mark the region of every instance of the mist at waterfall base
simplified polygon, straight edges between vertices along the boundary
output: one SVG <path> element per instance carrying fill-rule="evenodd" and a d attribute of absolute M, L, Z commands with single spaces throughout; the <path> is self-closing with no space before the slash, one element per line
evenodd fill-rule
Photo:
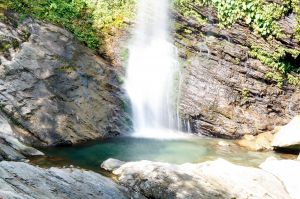
<path fill-rule="evenodd" d="M 180 130 L 181 124 L 177 112 L 177 83 L 175 77 L 179 72 L 176 56 L 176 49 L 171 41 L 169 30 L 169 0 L 146 0 L 138 2 L 138 11 L 135 28 L 132 39 L 129 46 L 129 58 L 127 70 L 127 77 L 125 87 L 130 98 L 133 111 L 133 115 L 134 133 L 131 135 L 135 137 L 173 139 L 186 137 L 186 135 L 175 131 Z"/>

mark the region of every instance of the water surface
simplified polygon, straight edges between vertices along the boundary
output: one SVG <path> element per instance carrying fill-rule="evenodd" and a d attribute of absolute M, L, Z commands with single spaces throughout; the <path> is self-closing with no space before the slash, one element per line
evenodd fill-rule
<path fill-rule="evenodd" d="M 198 138 L 171 140 L 167 140 L 149 139 L 129 137 L 119 137 L 100 141 L 96 141 L 85 145 L 68 147 L 56 147 L 43 150 L 47 155 L 47 157 L 31 159 L 32 163 L 47 167 L 54 166 L 67 166 L 72 165 L 87 169 L 98 171 L 101 163 L 109 158 L 115 158 L 124 161 L 132 161 L 147 160 L 172 163 L 180 164 L 189 162 L 192 163 L 197 163 L 209 160 L 214 160 L 218 158 L 222 158 L 241 165 L 250 166 L 256 166 L 263 162 L 267 157 L 274 156 L 280 158 L 280 155 L 273 152 L 256 152 L 248 151 L 236 145 L 231 141 L 218 139 L 206 138 Z"/>

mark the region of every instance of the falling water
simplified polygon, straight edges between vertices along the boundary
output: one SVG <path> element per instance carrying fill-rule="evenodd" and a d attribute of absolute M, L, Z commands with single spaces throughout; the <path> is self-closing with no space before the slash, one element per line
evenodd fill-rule
<path fill-rule="evenodd" d="M 175 77 L 178 72 L 176 57 L 175 48 L 172 44 L 169 31 L 169 0 L 140 0 L 138 4 L 138 11 L 135 30 L 134 29 L 133 39 L 129 48 L 129 58 L 127 74 L 126 89 L 131 100 L 133 111 L 133 116 L 135 133 L 132 135 L 142 137 L 168 137 L 170 130 L 176 130 L 178 117 L 176 116 L 175 97 L 171 92 L 174 91 Z"/>

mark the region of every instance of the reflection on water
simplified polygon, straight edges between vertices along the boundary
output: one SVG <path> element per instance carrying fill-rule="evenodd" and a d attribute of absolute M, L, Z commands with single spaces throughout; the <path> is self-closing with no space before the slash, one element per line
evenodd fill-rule
<path fill-rule="evenodd" d="M 247 166 L 257 166 L 268 157 L 273 156 L 279 158 L 281 157 L 273 152 L 254 152 L 248 151 L 243 148 L 237 146 L 232 142 L 218 139 L 202 138 L 198 138 L 179 140 L 167 140 L 147 139 L 127 137 L 122 137 L 118 138 L 108 139 L 102 141 L 98 141 L 87 145 L 68 147 L 57 147 L 47 149 L 43 151 L 50 157 L 35 158 L 30 161 L 34 164 L 46 167 L 59 166 L 59 167 L 72 165 L 92 170 L 99 171 L 100 165 L 103 161 L 109 158 L 114 158 L 125 161 L 130 161 L 147 160 L 164 162 L 180 164 L 189 162 L 194 163 L 203 162 L 209 160 L 214 160 L 218 158 L 223 158 L 235 163 Z"/>

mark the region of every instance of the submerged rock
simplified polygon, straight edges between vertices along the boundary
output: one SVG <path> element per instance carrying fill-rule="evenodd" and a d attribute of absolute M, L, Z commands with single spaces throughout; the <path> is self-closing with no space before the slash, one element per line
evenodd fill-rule
<path fill-rule="evenodd" d="M 265 132 L 267 133 L 262 133 L 256 136 L 250 135 L 244 135 L 241 140 L 236 141 L 236 143 L 240 146 L 247 148 L 249 150 L 255 151 L 259 151 L 272 150 L 272 148 L 271 144 L 273 140 L 274 136 L 273 132 Z"/>
<path fill-rule="evenodd" d="M 56 168 L 44 169 L 32 166 L 26 163 L 10 162 L 2 161 L 4 162 L 0 162 L 0 198 L 10 199 L 21 198 L 50 198 L 68 198 L 73 199 L 90 198 L 113 199 L 124 199 L 137 197 L 138 198 L 142 198 L 144 197 L 137 194 L 131 195 L 126 188 L 118 185 L 111 180 L 96 173 L 77 169 L 62 169 Z"/>
<path fill-rule="evenodd" d="M 125 106 L 127 102 L 118 77 L 118 71 L 110 66 L 105 60 L 98 56 L 91 50 L 78 43 L 68 31 L 53 25 L 28 19 L 16 27 L 0 22 L 0 42 L 5 42 L 5 49 L 0 50 L 0 111 L 10 120 L 14 133 L 18 139 L 27 144 L 38 146 L 60 145 L 71 144 L 107 136 L 114 136 L 127 132 L 130 128 L 130 118 L 125 112 Z"/>
<path fill-rule="evenodd" d="M 282 127 L 278 133 L 276 134 L 272 143 L 272 146 L 278 148 L 284 148 L 289 149 L 296 150 L 300 151 L 300 116 L 296 116 L 295 118 L 286 125 Z"/>
<path fill-rule="evenodd" d="M 296 199 L 300 198 L 300 191 L 299 187 L 300 177 L 300 163 L 299 161 L 291 160 L 278 160 L 274 158 L 270 158 L 260 165 L 261 168 L 266 171 L 271 173 L 281 180 L 292 198 Z"/>
<path fill-rule="evenodd" d="M 120 165 L 117 169 L 114 164 L 111 168 L 107 168 L 107 163 L 103 163 L 107 170 L 112 170 L 112 173 L 117 176 L 119 183 L 150 198 L 169 198 L 167 199 L 177 198 L 214 199 L 228 198 L 249 199 L 265 198 L 280 199 L 287 199 L 291 198 L 285 189 L 281 181 L 271 174 L 261 169 L 235 165 L 222 159 L 198 164 L 190 164 L 176 165 L 165 163 L 153 162 L 147 161 L 131 162 Z"/>
<path fill-rule="evenodd" d="M 114 170 L 120 167 L 124 164 L 127 163 L 116 159 L 111 158 L 107 160 L 101 164 L 101 168 L 105 169 L 104 170 L 112 172 Z"/>

